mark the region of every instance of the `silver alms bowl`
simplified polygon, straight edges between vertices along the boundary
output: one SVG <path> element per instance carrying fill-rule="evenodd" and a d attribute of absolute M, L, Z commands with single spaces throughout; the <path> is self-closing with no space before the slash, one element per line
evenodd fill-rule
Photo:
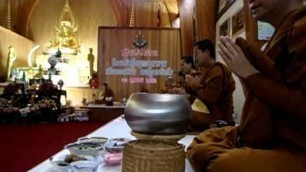
<path fill-rule="evenodd" d="M 139 93 L 135 93 L 130 96 L 127 102 L 125 110 L 125 118 L 128 124 L 131 128 L 133 132 L 149 134 L 180 134 L 185 133 L 189 124 L 191 117 L 191 106 L 188 100 L 184 95 L 174 94 L 159 94 Z"/>

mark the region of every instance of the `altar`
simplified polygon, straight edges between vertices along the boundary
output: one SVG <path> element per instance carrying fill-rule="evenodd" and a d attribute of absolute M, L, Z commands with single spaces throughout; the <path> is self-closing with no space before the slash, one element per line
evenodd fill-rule
<path fill-rule="evenodd" d="M 58 61 L 55 67 L 56 71 L 60 71 L 59 72 L 58 74 L 52 74 L 51 77 L 53 83 L 58 83 L 59 80 L 63 80 L 65 82 L 65 86 L 68 87 L 83 86 L 88 85 L 88 82 L 90 78 L 90 72 L 89 63 L 87 59 L 87 55 L 85 54 L 80 54 L 80 53 L 76 55 L 70 54 L 62 54 L 62 58 L 58 58 Z M 48 62 L 48 58 L 50 58 L 49 54 L 45 55 L 37 55 L 36 58 L 36 65 L 41 67 L 45 73 L 44 77 L 48 77 L 48 69 L 50 68 L 50 64 Z"/>
<path fill-rule="evenodd" d="M 125 106 L 121 105 L 108 106 L 103 104 L 99 105 L 93 105 L 81 106 L 80 109 L 87 110 L 89 111 L 89 120 L 92 121 L 99 122 L 103 122 L 105 123 L 110 121 L 124 114 Z"/>
<path fill-rule="evenodd" d="M 65 87 L 70 87 L 83 86 L 88 85 L 88 82 L 93 72 L 93 66 L 94 58 L 92 52 L 92 48 L 87 47 L 89 51 L 84 51 L 84 47 L 81 45 L 81 41 L 78 37 L 78 25 L 74 17 L 68 1 L 66 0 L 65 5 L 60 16 L 59 20 L 55 26 L 56 33 L 54 38 L 51 40 L 46 40 L 47 44 L 43 51 L 42 55 L 37 55 L 35 60 L 36 66 L 40 66 L 43 70 L 45 75 L 51 75 L 52 82 L 57 84 L 59 80 L 65 81 Z"/>

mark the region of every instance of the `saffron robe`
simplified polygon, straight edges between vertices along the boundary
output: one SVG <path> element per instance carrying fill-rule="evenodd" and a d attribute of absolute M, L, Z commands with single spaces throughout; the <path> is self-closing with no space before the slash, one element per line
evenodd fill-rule
<path fill-rule="evenodd" d="M 191 126 L 196 130 L 202 131 L 208 128 L 210 124 L 214 124 L 218 120 L 222 120 L 230 122 L 233 121 L 232 114 L 233 116 L 233 93 L 235 89 L 235 82 L 230 71 L 221 63 L 217 62 L 204 71 L 202 71 L 201 80 L 200 82 L 202 87 L 201 87 L 193 91 L 197 94 L 193 95 L 203 102 L 206 106 L 209 112 L 210 113 L 204 113 L 193 111 L 193 118 L 191 122 Z"/>
<path fill-rule="evenodd" d="M 269 43 L 264 54 L 242 41 L 236 43 L 242 48 L 250 62 L 261 72 L 259 74 L 255 74 L 243 80 L 246 85 L 248 92 L 244 106 L 241 123 L 241 127 L 228 127 L 212 129 L 206 131 L 197 136 L 187 150 L 187 156 L 194 168 L 196 172 L 209 171 L 227 172 L 236 171 L 249 171 L 247 172 L 267 171 L 272 172 L 285 171 L 306 172 L 306 55 L 306 7 L 292 12 L 285 17 Z"/>

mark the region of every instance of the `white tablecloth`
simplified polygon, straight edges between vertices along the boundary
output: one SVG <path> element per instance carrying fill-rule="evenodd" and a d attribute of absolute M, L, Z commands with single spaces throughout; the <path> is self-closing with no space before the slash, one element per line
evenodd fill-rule
<path fill-rule="evenodd" d="M 122 117 L 118 117 L 118 118 L 103 126 L 89 134 L 88 136 L 91 136 L 106 137 L 110 139 L 113 138 L 120 138 L 124 137 L 125 138 L 136 139 L 135 137 L 130 134 L 131 130 L 124 119 Z M 28 171 L 31 172 L 44 172 L 49 171 L 51 172 L 52 166 L 49 160 L 47 159 L 30 170 Z M 120 172 L 121 170 L 121 165 L 113 166 L 108 166 L 100 165 L 98 169 L 98 172 Z M 194 135 L 188 135 L 179 141 L 179 143 L 184 144 L 186 148 L 191 142 L 194 137 Z M 69 153 L 69 151 L 65 149 L 62 150 L 52 157 L 63 156 Z M 188 161 L 186 159 L 186 172 L 193 172 L 193 171 Z"/>

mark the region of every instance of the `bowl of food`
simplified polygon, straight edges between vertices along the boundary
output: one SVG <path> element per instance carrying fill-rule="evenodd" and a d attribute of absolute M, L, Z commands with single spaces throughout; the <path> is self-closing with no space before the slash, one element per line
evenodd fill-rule
<path fill-rule="evenodd" d="M 88 140 L 83 140 L 85 141 L 79 141 L 65 145 L 65 148 L 69 150 L 70 152 L 70 153 L 78 155 L 86 155 L 95 156 L 97 155 L 103 150 L 105 142 L 101 142 Z"/>
<path fill-rule="evenodd" d="M 185 95 L 175 94 L 163 94 L 133 93 L 129 98 L 125 110 L 125 118 L 128 125 L 129 125 L 133 132 L 139 133 L 150 134 L 156 134 L 160 135 L 167 134 L 181 134 L 185 133 L 188 127 L 191 117 L 192 113 L 191 106 L 189 101 Z"/>
<path fill-rule="evenodd" d="M 101 142 L 106 143 L 108 140 L 108 138 L 104 137 L 94 137 L 96 136 L 90 137 L 87 136 L 85 137 L 78 138 L 78 141 L 86 141 Z"/>
<path fill-rule="evenodd" d="M 130 141 L 131 141 L 131 139 L 125 138 L 113 138 L 115 139 L 110 139 L 106 144 L 105 142 L 105 147 L 104 145 L 106 151 L 110 153 L 118 153 L 123 152 L 124 146 L 124 145 Z"/>
<path fill-rule="evenodd" d="M 103 159 L 106 165 L 111 166 L 117 165 L 121 164 L 123 156 L 123 152 L 117 153 L 111 153 L 107 152 L 103 155 Z"/>

